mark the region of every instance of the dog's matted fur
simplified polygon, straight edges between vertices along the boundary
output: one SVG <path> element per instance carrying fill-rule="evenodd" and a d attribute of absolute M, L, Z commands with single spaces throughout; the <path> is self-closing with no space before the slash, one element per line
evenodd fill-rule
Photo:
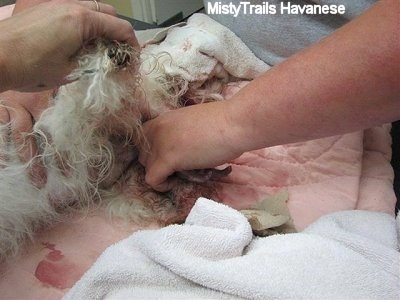
<path fill-rule="evenodd" d="M 144 169 L 137 161 L 137 144 L 145 142 L 141 132 L 142 122 L 155 117 L 161 113 L 181 106 L 183 101 L 197 102 L 220 97 L 218 92 L 207 98 L 204 86 L 192 87 L 182 79 L 169 77 L 163 71 L 162 67 L 157 65 L 157 57 L 140 58 L 139 52 L 128 45 L 113 42 L 99 41 L 95 49 L 82 56 L 79 62 L 79 67 L 68 76 L 73 82 L 60 88 L 53 99 L 53 104 L 43 112 L 40 118 L 34 126 L 32 134 L 35 138 L 40 149 L 40 154 L 27 164 L 21 163 L 17 156 L 15 147 L 10 140 L 9 124 L 0 125 L 0 260 L 16 254 L 24 241 L 34 238 L 34 233 L 38 228 L 59 220 L 64 215 L 74 210 L 86 210 L 101 205 L 106 206 L 111 214 L 124 217 L 139 224 L 150 220 L 158 222 L 163 225 L 183 220 L 199 195 L 216 199 L 215 184 L 207 179 L 226 175 L 231 170 L 205 170 L 197 172 L 185 172 L 179 176 L 179 184 L 168 193 L 157 193 L 144 183 Z M 46 167 L 47 181 L 43 187 L 38 187 L 33 184 L 27 170 L 38 161 Z M 142 66 L 145 59 L 147 68 Z"/>

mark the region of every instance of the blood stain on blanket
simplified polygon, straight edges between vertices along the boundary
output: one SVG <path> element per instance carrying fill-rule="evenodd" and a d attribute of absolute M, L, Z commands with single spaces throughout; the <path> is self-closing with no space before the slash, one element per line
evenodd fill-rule
<path fill-rule="evenodd" d="M 71 288 L 76 281 L 81 277 L 83 273 L 75 264 L 68 260 L 60 250 L 57 250 L 55 245 L 50 243 L 43 243 L 44 247 L 51 251 L 45 256 L 45 259 L 41 260 L 38 264 L 35 271 L 35 277 L 46 286 L 50 286 L 59 289 Z"/>
<path fill-rule="evenodd" d="M 53 244 L 46 242 L 47 243 L 42 243 L 47 249 L 52 250 L 46 256 L 47 259 L 51 261 L 57 261 L 61 260 L 64 256 L 60 250 L 55 249 L 55 244 Z"/>

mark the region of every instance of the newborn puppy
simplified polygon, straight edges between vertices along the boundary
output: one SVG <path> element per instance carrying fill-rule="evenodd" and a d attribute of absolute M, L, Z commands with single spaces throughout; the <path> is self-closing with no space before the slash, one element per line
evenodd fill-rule
<path fill-rule="evenodd" d="M 186 103 L 195 103 L 208 100 L 205 85 L 192 86 L 180 79 L 168 76 L 157 65 L 157 58 L 141 58 L 138 51 L 127 45 L 113 42 L 99 41 L 96 48 L 81 57 L 78 68 L 69 75 L 71 83 L 60 88 L 52 100 L 52 104 L 45 110 L 37 121 L 30 136 L 36 139 L 40 154 L 28 163 L 21 163 L 14 144 L 9 139 L 9 124 L 0 125 L 0 208 L 0 260 L 17 253 L 20 246 L 28 238 L 33 239 L 35 231 L 42 226 L 53 223 L 73 210 L 87 210 L 100 205 L 106 206 L 112 215 L 120 216 L 139 224 L 155 221 L 162 225 L 183 221 L 197 198 L 202 196 L 218 200 L 217 185 L 213 180 L 228 174 L 231 169 L 190 171 L 176 174 L 176 186 L 167 193 L 160 193 L 151 189 L 144 181 L 144 169 L 138 162 L 137 145 L 146 142 L 141 131 L 141 123 L 166 111 L 178 108 Z M 40 161 L 47 173 L 45 182 L 41 186 L 33 185 L 28 170 Z M 148 60 L 144 68 L 143 59 Z"/>

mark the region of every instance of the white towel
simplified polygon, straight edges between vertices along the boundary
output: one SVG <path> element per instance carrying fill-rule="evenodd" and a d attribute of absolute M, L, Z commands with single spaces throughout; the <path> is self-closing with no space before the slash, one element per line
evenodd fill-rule
<path fill-rule="evenodd" d="M 162 30 L 155 35 L 154 38 L 146 42 L 142 51 L 143 63 L 142 68 L 150 72 L 154 67 L 154 62 L 150 59 L 157 56 L 157 64 L 162 66 L 166 73 L 172 76 L 180 76 L 190 82 L 203 82 L 209 78 L 218 63 L 230 74 L 238 78 L 245 79 L 253 79 L 270 68 L 269 66 L 255 56 L 247 46 L 230 30 L 204 14 L 194 14 L 188 19 L 187 24 L 179 24 Z"/>
<path fill-rule="evenodd" d="M 363 211 L 344 211 L 325 216 L 301 233 L 278 235 L 262 238 L 253 237 L 250 227 L 245 217 L 239 212 L 220 203 L 200 198 L 183 225 L 173 225 L 162 229 L 137 232 L 130 237 L 108 248 L 93 266 L 69 292 L 64 299 L 174 299 L 197 299 L 204 298 L 231 299 L 235 297 L 258 299 L 283 298 L 322 298 L 339 299 L 348 298 L 389 299 L 400 299 L 400 253 L 395 218 L 387 214 Z"/>

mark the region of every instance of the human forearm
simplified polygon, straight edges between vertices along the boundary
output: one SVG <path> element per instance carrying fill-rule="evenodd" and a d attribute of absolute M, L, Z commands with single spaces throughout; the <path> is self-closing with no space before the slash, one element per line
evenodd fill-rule
<path fill-rule="evenodd" d="M 0 45 L 2 45 L 0 48 L 0 92 L 2 92 L 11 88 L 12 88 L 12 85 L 10 81 L 10 68 L 9 61 L 7 57 L 7 44 L 4 44 L 0 35 Z"/>
<path fill-rule="evenodd" d="M 354 21 L 345 26 L 326 39 L 280 64 L 249 84 L 230 100 L 228 108 L 232 124 L 238 124 L 232 134 L 232 143 L 240 142 L 241 151 L 311 139 L 353 131 L 395 120 L 400 118 L 400 87 L 399 60 L 400 44 L 398 36 L 399 28 L 398 22 L 399 6 L 398 1 L 379 1 L 374 7 Z"/>

